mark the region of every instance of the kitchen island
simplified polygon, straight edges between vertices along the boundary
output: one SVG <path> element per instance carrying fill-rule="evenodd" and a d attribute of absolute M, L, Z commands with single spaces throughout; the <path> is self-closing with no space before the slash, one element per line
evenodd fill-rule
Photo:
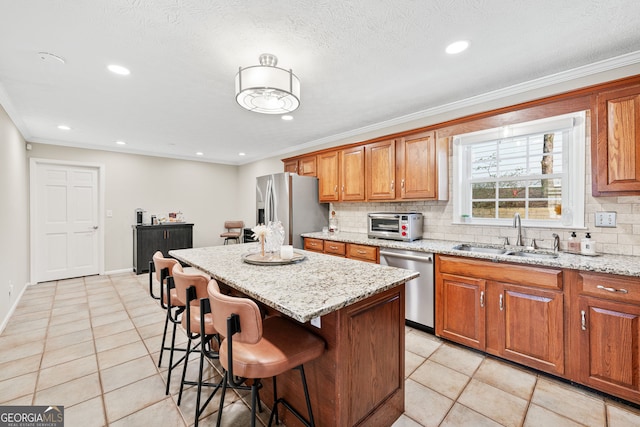
<path fill-rule="evenodd" d="M 258 251 L 258 243 L 170 251 L 170 255 L 209 274 L 234 294 L 247 296 L 255 300 L 268 312 L 284 315 L 301 323 L 308 329 L 323 338 L 327 344 L 325 354 L 305 366 L 316 423 L 322 426 L 342 426 L 365 425 L 389 426 L 404 412 L 404 283 L 418 276 L 417 272 L 298 250 L 306 259 L 296 264 L 263 266 L 244 263 L 241 255 Z M 296 408 L 304 409 L 304 402 L 298 372 L 289 372 L 278 378 L 278 394 L 287 398 Z M 272 401 L 271 383 L 267 380 L 260 397 L 269 405 Z M 283 413 L 286 426 L 299 425 L 299 421 L 288 413 Z"/>

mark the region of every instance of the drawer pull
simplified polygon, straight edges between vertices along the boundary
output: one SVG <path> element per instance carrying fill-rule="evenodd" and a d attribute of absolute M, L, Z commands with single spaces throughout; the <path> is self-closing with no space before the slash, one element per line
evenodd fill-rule
<path fill-rule="evenodd" d="M 584 310 L 581 310 L 581 329 L 584 331 L 586 331 L 586 314 Z"/>
<path fill-rule="evenodd" d="M 362 250 L 357 250 L 358 255 L 359 254 L 363 254 L 363 255 L 367 253 L 366 251 Z"/>
<path fill-rule="evenodd" d="M 480 307 L 483 308 L 484 306 L 484 297 L 485 299 L 484 291 L 481 291 L 480 296 Z"/>
<path fill-rule="evenodd" d="M 610 287 L 606 287 L 602 285 L 598 285 L 597 288 L 597 289 L 601 289 L 606 291 L 616 293 L 616 292 L 626 294 L 628 293 L 628 290 L 624 289 L 617 289 Z"/>
<path fill-rule="evenodd" d="M 329 246 L 329 248 L 333 250 L 337 250 L 339 248 L 336 246 Z"/>

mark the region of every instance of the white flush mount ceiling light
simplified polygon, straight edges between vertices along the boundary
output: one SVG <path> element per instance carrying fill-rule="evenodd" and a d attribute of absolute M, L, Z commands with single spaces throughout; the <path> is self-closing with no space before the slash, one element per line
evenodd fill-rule
<path fill-rule="evenodd" d="M 113 64 L 107 66 L 108 70 L 115 74 L 122 75 L 128 75 L 130 74 L 130 70 L 125 67 L 119 65 Z"/>
<path fill-rule="evenodd" d="M 467 49 L 469 45 L 469 42 L 465 40 L 461 40 L 452 43 L 446 47 L 445 51 L 449 54 L 455 54 L 460 53 Z"/>
<path fill-rule="evenodd" d="M 236 99 L 240 106 L 250 111 L 266 114 L 282 114 L 291 112 L 297 109 L 300 103 L 300 81 L 291 70 L 287 70 L 277 67 L 277 56 L 270 54 L 263 54 L 259 56 L 260 65 L 245 67 L 240 67 L 235 79 Z"/>

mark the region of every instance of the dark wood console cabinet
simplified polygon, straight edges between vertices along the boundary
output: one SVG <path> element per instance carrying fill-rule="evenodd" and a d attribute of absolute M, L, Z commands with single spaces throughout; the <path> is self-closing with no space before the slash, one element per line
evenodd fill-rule
<path fill-rule="evenodd" d="M 138 274 L 144 273 L 149 271 L 149 262 L 156 251 L 160 251 L 167 257 L 169 250 L 193 248 L 193 224 L 173 224 L 151 225 L 137 225 L 133 226 L 133 265 L 134 271 Z"/>

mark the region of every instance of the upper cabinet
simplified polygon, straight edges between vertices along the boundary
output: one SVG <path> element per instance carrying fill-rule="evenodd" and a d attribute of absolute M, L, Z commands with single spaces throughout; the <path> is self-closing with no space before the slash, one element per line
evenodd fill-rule
<path fill-rule="evenodd" d="M 314 176 L 319 177 L 319 202 L 358 201 L 445 200 L 448 196 L 448 138 L 437 139 L 434 130 L 364 144 L 347 146 L 310 155 L 284 160 L 285 171 L 295 171 L 299 174 L 312 175 L 306 172 L 307 168 L 314 171 Z M 305 161 L 313 162 L 313 168 L 305 166 Z"/>
<path fill-rule="evenodd" d="M 424 132 L 406 136 L 398 140 L 396 148 L 397 179 L 399 183 L 397 198 L 402 200 L 409 199 L 438 199 L 442 200 L 447 198 L 447 184 L 446 164 L 448 157 L 446 141 L 438 147 L 434 132 Z M 445 164 L 439 166 L 439 161 Z"/>
<path fill-rule="evenodd" d="M 364 146 L 357 146 L 342 150 L 338 150 L 322 153 L 317 155 L 317 175 L 319 179 L 319 202 L 325 202 L 350 201 L 365 201 L 365 150 Z"/>
<path fill-rule="evenodd" d="M 387 140 L 366 145 L 366 176 L 367 200 L 371 201 L 380 200 L 394 200 L 396 197 L 395 183 L 396 167 L 396 140 Z"/>
<path fill-rule="evenodd" d="M 284 161 L 284 172 L 289 172 L 298 174 L 304 176 L 317 176 L 316 168 L 316 164 L 317 160 L 315 155 L 300 158 L 290 159 Z"/>
<path fill-rule="evenodd" d="M 636 85 L 614 90 L 598 93 L 595 97 L 595 104 L 592 108 L 596 115 L 595 135 L 592 135 L 592 162 L 594 182 L 592 190 L 594 196 L 615 195 L 640 195 L 640 85 Z"/>

